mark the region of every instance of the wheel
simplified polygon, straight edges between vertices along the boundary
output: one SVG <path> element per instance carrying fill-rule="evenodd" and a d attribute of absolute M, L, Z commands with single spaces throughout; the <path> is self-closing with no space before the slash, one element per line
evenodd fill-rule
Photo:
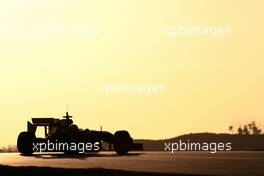
<path fill-rule="evenodd" d="M 127 131 L 117 131 L 117 133 L 116 131 L 114 135 L 117 139 L 117 141 L 114 145 L 114 148 L 116 152 L 120 155 L 124 155 L 127 154 L 130 149 L 130 147 L 133 143 L 133 139 L 132 139 Z"/>
<path fill-rule="evenodd" d="M 24 155 L 32 155 L 33 151 L 33 142 L 34 142 L 36 137 L 35 136 L 33 133 L 25 132 L 21 132 L 18 137 L 17 141 L 17 145 L 18 151 Z"/>

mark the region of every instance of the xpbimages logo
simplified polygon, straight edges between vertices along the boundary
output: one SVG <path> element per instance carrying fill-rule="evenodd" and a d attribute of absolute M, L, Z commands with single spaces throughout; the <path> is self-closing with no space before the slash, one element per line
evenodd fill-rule
<path fill-rule="evenodd" d="M 184 141 L 180 140 L 176 142 L 165 142 L 164 145 L 164 151 L 169 151 L 172 153 L 174 153 L 176 151 L 208 151 L 211 153 L 215 153 L 218 151 L 228 151 L 232 150 L 232 143 L 230 142 L 224 143 L 226 142 L 190 142 L 190 140 Z"/>
<path fill-rule="evenodd" d="M 86 143 L 82 142 L 75 143 L 75 142 L 68 143 L 66 142 L 57 142 L 59 141 L 52 142 L 48 140 L 47 142 L 35 143 L 33 143 L 33 151 L 42 153 L 43 152 L 52 152 L 56 151 L 61 152 L 77 152 L 81 154 L 82 153 L 88 152 L 92 152 L 92 151 L 96 152 L 100 150 L 100 143 L 98 142 L 91 143 L 91 142 Z"/>

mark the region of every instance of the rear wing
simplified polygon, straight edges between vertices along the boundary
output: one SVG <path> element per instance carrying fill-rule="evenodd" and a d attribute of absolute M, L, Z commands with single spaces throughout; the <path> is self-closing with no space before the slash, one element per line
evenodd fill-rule
<path fill-rule="evenodd" d="M 28 120 L 27 127 L 28 132 L 35 134 L 36 130 L 38 126 L 43 126 L 45 131 L 45 136 L 47 136 L 48 132 L 48 131 L 50 128 L 50 127 L 55 125 L 59 120 L 60 119 L 48 118 L 32 118 L 32 122 L 31 124 Z"/>
<path fill-rule="evenodd" d="M 40 126 L 52 126 L 56 124 L 59 120 L 60 119 L 48 118 L 32 118 L 32 121 L 33 125 Z"/>

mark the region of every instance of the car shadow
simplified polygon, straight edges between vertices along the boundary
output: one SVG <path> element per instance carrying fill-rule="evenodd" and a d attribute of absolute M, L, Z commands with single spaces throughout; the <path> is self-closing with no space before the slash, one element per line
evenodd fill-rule
<path fill-rule="evenodd" d="M 96 157 L 117 157 L 132 156 L 130 157 L 136 156 L 143 155 L 146 153 L 140 152 L 136 152 L 130 153 L 123 155 L 119 155 L 115 153 L 109 152 L 105 152 L 103 153 L 94 153 L 76 154 L 67 154 L 61 153 L 57 154 L 47 153 L 36 153 L 31 155 L 30 157 L 32 157 L 44 159 L 55 159 L 66 158 L 79 159 L 83 160 L 87 158 Z"/>

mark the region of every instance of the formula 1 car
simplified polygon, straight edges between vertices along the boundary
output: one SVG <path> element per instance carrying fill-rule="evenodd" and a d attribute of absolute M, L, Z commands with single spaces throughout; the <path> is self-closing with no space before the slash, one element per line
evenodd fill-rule
<path fill-rule="evenodd" d="M 18 151 L 24 155 L 31 155 L 35 152 L 63 152 L 69 154 L 74 154 L 92 152 L 98 152 L 102 150 L 106 150 L 103 144 L 108 144 L 108 150 L 114 149 L 117 153 L 121 155 L 126 154 L 131 150 L 143 150 L 143 144 L 138 143 L 134 143 L 133 140 L 128 132 L 124 130 L 117 131 L 113 134 L 109 132 L 100 130 L 101 131 L 97 131 L 86 129 L 79 129 L 77 125 L 73 124 L 72 117 L 66 111 L 66 115 L 62 119 L 52 118 L 32 118 L 32 123 L 28 121 L 27 126 L 27 131 L 21 132 L 18 137 L 17 141 L 17 145 Z M 36 137 L 36 133 L 37 127 L 44 127 L 45 137 L 41 138 Z"/>

